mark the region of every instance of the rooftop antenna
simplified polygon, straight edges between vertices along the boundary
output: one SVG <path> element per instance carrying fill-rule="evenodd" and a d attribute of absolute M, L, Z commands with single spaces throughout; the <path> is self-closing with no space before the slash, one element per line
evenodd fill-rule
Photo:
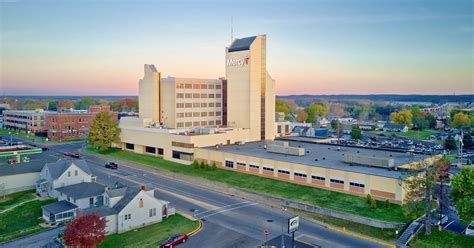
<path fill-rule="evenodd" d="M 233 41 L 233 16 L 231 16 L 231 44 Z"/>

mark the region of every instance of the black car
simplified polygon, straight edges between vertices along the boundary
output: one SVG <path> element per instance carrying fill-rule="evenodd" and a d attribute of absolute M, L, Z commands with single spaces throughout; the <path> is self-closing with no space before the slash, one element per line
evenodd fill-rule
<path fill-rule="evenodd" d="M 105 168 L 116 169 L 118 169 L 118 164 L 114 162 L 109 162 L 105 164 Z"/>
<path fill-rule="evenodd" d="M 42 151 L 46 151 L 51 150 L 47 147 L 42 147 L 42 149 L 41 147 Z"/>

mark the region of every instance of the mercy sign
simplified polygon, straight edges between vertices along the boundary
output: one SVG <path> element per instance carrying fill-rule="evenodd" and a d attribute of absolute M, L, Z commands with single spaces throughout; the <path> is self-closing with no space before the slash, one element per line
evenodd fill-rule
<path fill-rule="evenodd" d="M 227 59 L 227 66 L 242 66 L 246 64 L 249 64 L 249 57 L 245 57 L 247 58 L 243 58 L 231 59 L 233 58 Z"/>

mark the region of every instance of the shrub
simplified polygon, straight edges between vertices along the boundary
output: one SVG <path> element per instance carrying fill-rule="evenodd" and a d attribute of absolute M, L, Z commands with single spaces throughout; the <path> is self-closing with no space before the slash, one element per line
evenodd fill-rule
<path fill-rule="evenodd" d="M 212 170 L 216 170 L 217 168 L 216 164 L 214 162 L 212 165 Z"/>
<path fill-rule="evenodd" d="M 367 194 L 365 201 L 368 205 L 370 205 L 372 201 L 372 198 L 370 194 Z"/>
<path fill-rule="evenodd" d="M 370 207 L 372 209 L 376 209 L 377 208 L 377 204 L 376 200 L 372 198 L 371 200 Z"/>
<path fill-rule="evenodd" d="M 199 167 L 200 166 L 198 161 L 196 160 L 194 160 L 192 164 L 191 164 L 194 169 L 198 169 Z"/>
<path fill-rule="evenodd" d="M 205 162 L 201 162 L 200 164 L 200 168 L 203 169 L 205 169 L 207 165 L 206 164 Z"/>
<path fill-rule="evenodd" d="M 384 204 L 384 208 L 389 208 L 390 207 L 390 203 L 389 200 L 386 200 Z"/>

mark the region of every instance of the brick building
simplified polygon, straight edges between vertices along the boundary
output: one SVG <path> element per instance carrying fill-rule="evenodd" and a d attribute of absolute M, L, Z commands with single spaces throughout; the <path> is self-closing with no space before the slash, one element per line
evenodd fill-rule
<path fill-rule="evenodd" d="M 50 113 L 46 114 L 45 123 L 46 121 L 47 135 L 48 139 L 54 141 L 60 141 L 80 139 L 84 139 L 87 137 L 89 129 L 93 122 L 93 120 L 96 114 L 103 111 L 106 112 L 110 112 L 110 106 L 104 106 L 94 105 L 90 106 L 88 111 L 78 111 L 58 112 Z M 115 112 L 112 112 L 114 119 L 117 120 L 119 115 Z"/>

